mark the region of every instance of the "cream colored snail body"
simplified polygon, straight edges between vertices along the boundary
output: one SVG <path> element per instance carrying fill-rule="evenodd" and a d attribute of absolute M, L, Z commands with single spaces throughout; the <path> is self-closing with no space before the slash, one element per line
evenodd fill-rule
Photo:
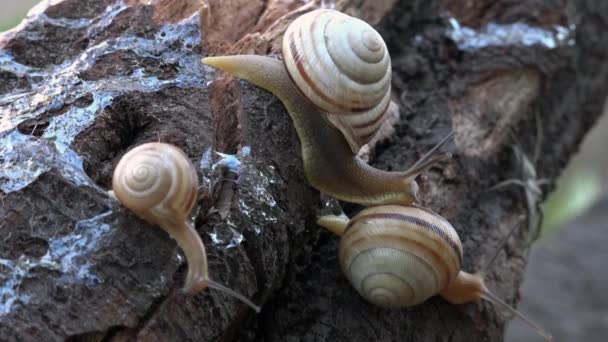
<path fill-rule="evenodd" d="M 390 100 L 390 61 L 386 47 L 378 33 L 366 23 L 336 11 L 328 10 L 317 10 L 304 15 L 294 21 L 287 30 L 283 43 L 284 63 L 278 60 L 261 56 L 245 55 L 203 58 L 202 62 L 249 81 L 271 92 L 281 100 L 289 113 L 300 140 L 305 173 L 310 184 L 322 192 L 341 200 L 366 205 L 393 203 L 411 203 L 415 200 L 418 188 L 414 178 L 422 171 L 450 155 L 429 153 L 409 169 L 403 172 L 387 172 L 372 167 L 356 156 L 357 147 L 371 139 L 382 122 L 386 108 Z"/>
<path fill-rule="evenodd" d="M 486 299 L 507 309 L 528 324 L 547 340 L 552 340 L 550 335 L 488 290 L 484 283 L 483 278 L 460 270 L 463 254 L 461 243 L 456 232 L 450 223 L 439 215 L 427 209 L 411 205 L 383 205 L 366 208 L 350 220 L 345 216 L 324 216 L 319 219 L 319 225 L 340 236 L 339 258 L 342 270 L 358 293 L 371 303 L 384 307 L 404 307 L 420 304 L 432 296 L 439 294 L 450 303 L 459 304 Z"/>
<path fill-rule="evenodd" d="M 195 169 L 190 161 L 182 151 L 176 147 L 165 143 L 146 143 L 131 150 L 122 157 L 115 169 L 112 182 L 113 191 L 115 196 L 123 205 L 148 222 L 158 225 L 170 235 L 184 251 L 188 264 L 188 272 L 183 291 L 189 294 L 195 294 L 207 287 L 215 288 L 239 299 L 259 313 L 259 308 L 245 297 L 226 287 L 209 279 L 205 248 L 200 237 L 189 220 L 189 215 L 196 201 L 198 185 L 198 179 Z"/>

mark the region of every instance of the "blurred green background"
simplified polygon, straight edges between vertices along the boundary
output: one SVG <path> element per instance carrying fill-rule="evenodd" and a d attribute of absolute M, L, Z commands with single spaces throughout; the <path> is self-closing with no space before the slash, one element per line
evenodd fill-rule
<path fill-rule="evenodd" d="M 0 32 L 10 29 L 17 25 L 26 14 L 29 9 L 35 4 L 39 2 L 38 0 L 0 0 Z"/>
<path fill-rule="evenodd" d="M 567 167 L 557 182 L 556 190 L 550 194 L 544 205 L 545 213 L 545 219 L 543 224 L 544 236 L 549 236 L 566 221 L 579 214 L 592 205 L 602 194 L 606 194 L 608 190 L 608 155 L 605 148 L 608 144 L 608 119 L 605 108 L 604 113 L 597 123 L 586 137 L 580 148 L 579 153 L 571 159 Z"/>

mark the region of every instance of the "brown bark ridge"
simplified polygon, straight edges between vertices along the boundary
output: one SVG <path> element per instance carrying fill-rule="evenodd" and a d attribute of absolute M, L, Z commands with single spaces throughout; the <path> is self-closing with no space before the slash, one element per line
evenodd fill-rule
<path fill-rule="evenodd" d="M 251 1 L 244 16 L 239 10 L 241 1 L 177 1 L 64 0 L 42 2 L 17 29 L 0 35 L 0 233 L 0 341 L 112 341 L 116 340 L 169 341 L 371 341 L 500 341 L 507 316 L 486 302 L 456 307 L 436 297 L 417 307 L 398 310 L 379 309 L 361 300 L 342 275 L 337 262 L 337 238 L 315 226 L 315 217 L 325 205 L 303 177 L 298 141 L 284 108 L 271 94 L 243 82 L 215 79 L 214 72 L 200 64 L 201 54 L 220 54 L 226 49 L 264 53 L 276 51 L 276 41 L 298 7 L 278 1 Z M 508 229 L 527 210 L 522 191 L 486 191 L 501 180 L 521 177 L 521 169 L 512 156 L 509 129 L 513 129 L 528 155 L 534 148 L 537 115 L 544 132 L 537 168 L 540 177 L 555 179 L 601 111 L 608 84 L 607 44 L 608 3 L 593 0 L 437 1 L 404 0 L 374 13 L 364 13 L 372 1 L 346 1 L 345 8 L 369 18 L 381 18 L 378 25 L 392 53 L 395 95 L 401 106 L 401 117 L 390 140 L 376 147 L 372 163 L 384 169 L 404 169 L 453 129 L 457 138 L 445 148 L 456 156 L 421 176 L 421 204 L 438 212 L 455 224 L 465 249 L 464 270 L 477 272 L 497 251 L 501 252 L 486 274 L 487 285 L 511 304 L 516 304 L 528 248 L 525 225 L 501 248 Z M 140 220 L 108 197 L 112 170 L 125 151 L 146 141 L 160 141 L 176 144 L 192 158 L 202 179 L 200 200 L 195 211 L 195 224 L 208 249 L 210 276 L 247 295 L 264 308 L 258 316 L 241 303 L 210 289 L 190 298 L 180 292 L 187 265 L 165 232 Z M 234 17 L 242 16 L 236 35 L 209 34 L 214 26 L 230 27 L 217 13 L 233 13 L 224 9 L 234 8 Z M 358 209 L 345 204 L 349 215 Z M 228 48 L 221 43 L 230 36 Z"/>

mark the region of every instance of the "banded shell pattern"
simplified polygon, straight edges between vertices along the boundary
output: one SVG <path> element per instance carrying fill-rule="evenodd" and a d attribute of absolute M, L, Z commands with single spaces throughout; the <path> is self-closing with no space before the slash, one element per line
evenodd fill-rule
<path fill-rule="evenodd" d="M 366 208 L 349 221 L 340 242 L 339 255 L 342 270 L 356 290 L 369 302 L 385 307 L 400 307 L 417 305 L 440 292 L 457 276 L 461 266 L 463 253 L 461 243 L 456 232 L 449 222 L 430 210 L 415 206 L 384 205 Z"/>
<path fill-rule="evenodd" d="M 382 124 L 390 103 L 391 75 L 391 63 L 387 48 L 379 33 L 363 21 L 334 10 L 323 9 L 310 12 L 299 17 L 288 28 L 283 39 L 283 58 L 288 73 L 300 91 L 312 102 L 327 114 L 327 119 L 342 132 L 355 154 L 360 147 L 371 140 Z"/>

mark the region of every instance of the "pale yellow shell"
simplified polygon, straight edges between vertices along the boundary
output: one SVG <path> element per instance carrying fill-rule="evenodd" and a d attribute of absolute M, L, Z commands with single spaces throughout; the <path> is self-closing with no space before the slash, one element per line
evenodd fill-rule
<path fill-rule="evenodd" d="M 416 305 L 437 294 L 458 276 L 462 260 L 462 247 L 457 233 L 448 221 L 430 210 L 415 206 L 386 205 L 367 208 L 350 220 L 340 242 L 339 257 L 342 269 L 351 283 L 362 296 L 370 302 L 383 307 L 400 307 Z"/>
<path fill-rule="evenodd" d="M 390 102 L 391 76 L 391 65 L 389 53 L 381 36 L 368 24 L 363 21 L 334 10 L 323 9 L 310 12 L 293 21 L 286 31 L 283 40 L 283 60 L 290 76 L 301 92 L 320 109 L 328 114 L 326 118 L 342 132 L 355 152 L 363 145 L 371 140 L 381 125 Z"/>
<path fill-rule="evenodd" d="M 148 221 L 162 226 L 167 220 L 176 221 L 185 221 L 195 203 L 198 185 L 198 178 L 194 167 L 186 155 L 178 148 L 172 145 L 163 143 L 147 143 L 134 148 L 123 156 L 116 167 L 114 172 L 112 186 L 115 195 L 123 205 Z"/>

